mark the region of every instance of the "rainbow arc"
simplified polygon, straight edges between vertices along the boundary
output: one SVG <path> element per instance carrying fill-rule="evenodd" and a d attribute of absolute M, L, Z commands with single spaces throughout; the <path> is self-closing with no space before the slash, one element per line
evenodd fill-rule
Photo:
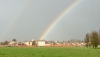
<path fill-rule="evenodd" d="M 54 22 L 51 23 L 51 24 L 41 36 L 39 39 L 39 40 L 43 40 L 45 37 L 46 39 L 46 37 L 50 32 L 56 25 L 62 18 L 63 20 L 63 17 L 67 15 L 78 3 L 82 1 L 83 0 L 76 0 L 75 2 L 71 4 L 68 8 L 64 9 L 66 10 L 62 12 L 54 21 Z"/>

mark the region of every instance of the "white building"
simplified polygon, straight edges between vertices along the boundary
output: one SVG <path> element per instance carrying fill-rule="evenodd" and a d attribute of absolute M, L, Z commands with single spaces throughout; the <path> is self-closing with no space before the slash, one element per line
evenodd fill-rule
<path fill-rule="evenodd" d="M 28 41 L 24 42 L 24 44 L 28 46 L 32 46 L 32 41 Z"/>
<path fill-rule="evenodd" d="M 18 42 L 16 41 L 10 41 L 8 45 L 13 46 L 18 46 Z"/>
<path fill-rule="evenodd" d="M 37 42 L 37 46 L 45 46 L 45 40 L 38 40 Z"/>
<path fill-rule="evenodd" d="M 34 40 L 33 39 L 30 41 L 25 41 L 24 44 L 28 46 L 33 46 L 34 44 Z"/>

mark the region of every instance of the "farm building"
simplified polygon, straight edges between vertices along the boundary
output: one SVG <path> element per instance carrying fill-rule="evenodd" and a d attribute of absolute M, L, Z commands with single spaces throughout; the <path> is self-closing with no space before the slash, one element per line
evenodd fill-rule
<path fill-rule="evenodd" d="M 32 46 L 32 41 L 26 41 L 24 44 L 28 46 Z"/>
<path fill-rule="evenodd" d="M 31 41 L 25 41 L 24 44 L 28 46 L 35 46 L 36 45 L 36 41 L 32 39 Z"/>
<path fill-rule="evenodd" d="M 8 45 L 11 46 L 18 46 L 18 42 L 16 41 L 10 41 Z"/>
<path fill-rule="evenodd" d="M 45 46 L 45 40 L 38 40 L 37 42 L 37 46 Z"/>

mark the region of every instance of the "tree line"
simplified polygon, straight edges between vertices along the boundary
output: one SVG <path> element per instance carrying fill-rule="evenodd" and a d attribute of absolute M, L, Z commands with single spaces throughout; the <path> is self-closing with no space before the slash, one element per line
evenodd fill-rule
<path fill-rule="evenodd" d="M 8 45 L 9 43 L 10 42 L 6 40 L 6 41 L 0 43 L 2 45 Z M 15 42 L 17 41 L 14 37 L 14 39 L 11 40 Z"/>
<path fill-rule="evenodd" d="M 100 29 L 98 33 L 98 31 L 93 31 L 90 33 L 86 33 L 84 40 L 85 44 L 86 47 L 90 47 L 97 48 L 98 46 L 99 44 L 100 46 Z"/>

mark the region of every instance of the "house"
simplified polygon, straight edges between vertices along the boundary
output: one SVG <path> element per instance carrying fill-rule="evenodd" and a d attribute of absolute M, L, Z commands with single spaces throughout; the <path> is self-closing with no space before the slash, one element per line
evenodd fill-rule
<path fill-rule="evenodd" d="M 37 46 L 45 46 L 45 40 L 38 40 L 37 42 Z"/>
<path fill-rule="evenodd" d="M 25 41 L 24 44 L 28 46 L 36 46 L 36 41 L 33 40 L 33 39 L 30 41 Z"/>
<path fill-rule="evenodd" d="M 32 44 L 33 46 L 32 41 L 25 41 L 24 44 L 28 46 L 32 46 Z"/>
<path fill-rule="evenodd" d="M 18 46 L 18 42 L 16 41 L 10 41 L 8 45 L 11 46 Z"/>

